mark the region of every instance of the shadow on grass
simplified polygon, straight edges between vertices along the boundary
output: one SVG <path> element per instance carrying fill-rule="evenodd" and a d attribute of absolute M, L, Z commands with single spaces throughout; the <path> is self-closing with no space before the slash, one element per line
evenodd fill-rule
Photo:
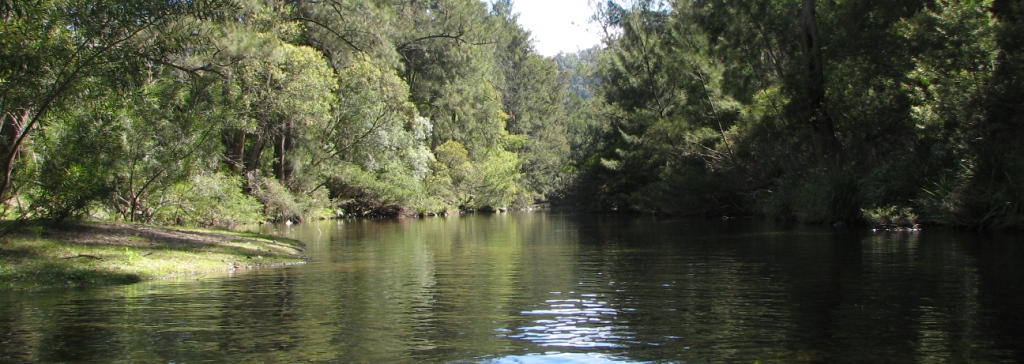
<path fill-rule="evenodd" d="M 35 266 L 39 268 L 39 272 L 34 279 L 38 281 L 47 282 L 52 282 L 54 286 L 63 284 L 71 286 L 101 284 L 124 284 L 137 283 L 143 280 L 140 276 L 134 274 L 113 272 L 107 271 L 75 267 L 69 264 L 51 263 L 46 263 Z"/>
<path fill-rule="evenodd" d="M 295 257 L 304 250 L 301 242 L 275 237 L 269 237 L 253 234 L 180 229 L 176 228 L 159 228 L 141 225 L 78 223 L 49 230 L 43 237 L 59 240 L 71 244 L 109 246 L 119 246 L 150 250 L 160 250 L 190 252 L 213 252 L 243 256 L 264 255 L 287 257 Z M 260 245 L 251 247 L 241 246 L 256 242 Z"/>
<path fill-rule="evenodd" d="M 30 225 L 11 235 L 8 243 L 0 247 L 0 289 L 135 283 L 147 279 L 225 267 L 229 269 L 247 268 L 280 264 L 290 264 L 289 260 L 298 261 L 303 244 L 296 241 L 252 234 L 156 227 L 117 223 L 80 222 L 61 226 L 49 226 L 44 229 Z M 155 252 L 159 253 L 150 258 L 157 260 L 155 264 L 136 265 L 136 261 Z"/>
<path fill-rule="evenodd" d="M 7 264 L 18 264 L 27 260 L 37 259 L 41 256 L 37 252 L 30 249 L 22 248 L 0 248 L 0 262 Z"/>
<path fill-rule="evenodd" d="M 0 289 L 23 288 L 37 288 L 63 286 L 101 285 L 125 284 L 136 283 L 142 281 L 141 277 L 134 274 L 84 267 L 71 261 L 54 261 L 52 257 L 45 257 L 30 249 L 0 249 L 0 261 L 6 267 L 0 267 Z"/>

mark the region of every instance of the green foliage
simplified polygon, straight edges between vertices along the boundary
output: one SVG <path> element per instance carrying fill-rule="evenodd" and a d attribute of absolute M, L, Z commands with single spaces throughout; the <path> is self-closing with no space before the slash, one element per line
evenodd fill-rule
<path fill-rule="evenodd" d="M 595 73 L 598 55 L 601 49 L 598 45 L 594 47 L 574 53 L 557 55 L 554 59 L 561 74 L 567 74 L 567 90 L 582 100 L 588 100 L 594 97 L 594 93 L 600 83 L 599 79 Z"/>
<path fill-rule="evenodd" d="M 153 216 L 149 197 L 175 183 L 186 180 L 194 173 L 213 169 L 217 165 L 220 146 L 216 138 L 222 127 L 217 121 L 223 120 L 228 116 L 218 108 L 217 92 L 221 90 L 215 79 L 208 77 L 165 77 L 151 80 L 122 105 L 130 115 L 121 126 L 121 136 L 105 140 L 108 146 L 119 144 L 122 151 L 116 161 L 116 168 L 112 171 L 114 179 L 113 194 L 108 206 L 125 220 L 136 221 L 147 221 Z"/>
<path fill-rule="evenodd" d="M 857 222 L 862 220 L 861 206 L 862 198 L 857 177 L 849 171 L 815 171 L 796 181 L 782 180 L 773 189 L 760 191 L 754 195 L 757 212 L 766 216 L 785 219 L 794 219 L 802 222 L 813 223 Z"/>
<path fill-rule="evenodd" d="M 863 218 L 873 226 L 881 228 L 912 228 L 916 226 L 918 219 L 917 215 L 913 213 L 911 209 L 906 207 L 888 206 L 878 208 L 862 210 Z"/>
<path fill-rule="evenodd" d="M 519 171 L 519 159 L 515 153 L 502 150 L 496 150 L 486 154 L 483 160 L 474 165 L 471 176 L 467 181 L 473 198 L 473 202 L 478 206 L 507 207 L 512 205 L 520 191 L 519 182 L 521 175 Z"/>
<path fill-rule="evenodd" d="M 687 164 L 673 164 L 661 170 L 658 182 L 645 186 L 634 194 L 628 196 L 627 201 L 623 204 L 634 209 L 651 213 L 658 213 L 706 216 L 723 215 L 730 215 L 741 211 L 739 196 L 735 195 L 730 185 L 734 182 L 724 174 L 708 173 L 703 164 L 698 162 Z"/>
<path fill-rule="evenodd" d="M 276 179 L 268 178 L 257 175 L 250 175 L 248 184 L 252 190 L 252 195 L 262 203 L 264 207 L 264 215 L 275 221 L 301 221 L 308 207 L 303 204 L 297 197 Z"/>
<path fill-rule="evenodd" d="M 337 174 L 326 182 L 326 186 L 330 193 L 330 197 L 335 200 L 345 216 L 367 216 L 396 217 L 392 212 L 401 212 L 401 205 L 424 210 L 425 206 L 436 207 L 427 199 L 423 197 L 422 184 L 407 180 L 401 180 L 405 175 L 391 175 L 369 172 L 356 165 L 348 165 L 339 170 Z M 387 208 L 390 212 L 384 212 Z"/>
<path fill-rule="evenodd" d="M 566 112 L 563 97 L 567 93 L 565 81 L 559 78 L 556 61 L 544 58 L 533 52 L 528 33 L 517 26 L 517 16 L 511 13 L 511 2 L 499 1 L 492 5 L 493 20 L 500 31 L 495 32 L 498 44 L 495 55 L 503 74 L 504 84 L 499 87 L 502 91 L 503 111 L 507 116 L 505 129 L 515 138 L 521 138 L 521 142 L 510 142 L 506 139 L 505 148 L 518 154 L 524 192 L 529 191 L 540 200 L 566 185 L 568 175 L 563 167 L 569 164 L 570 147 L 568 131 L 572 120 Z M 523 200 L 533 200 L 524 196 Z"/>
<path fill-rule="evenodd" d="M 0 24 L 0 82 L 0 113 L 3 135 L 0 139 L 4 176 L 0 183 L 0 197 L 5 201 L 13 197 L 12 190 L 24 168 L 17 168 L 33 135 L 53 121 L 55 114 L 68 113 L 85 113 L 81 110 L 97 106 L 92 101 L 105 98 L 108 91 L 120 92 L 131 91 L 145 80 L 153 60 L 159 60 L 183 48 L 187 43 L 197 40 L 181 26 L 197 19 L 206 19 L 226 5 L 218 0 L 181 2 L 117 1 L 39 1 L 25 4 Z"/>
<path fill-rule="evenodd" d="M 67 166 L 47 165 L 41 172 L 49 178 L 39 186 L 41 195 L 35 199 L 34 206 L 42 217 L 59 221 L 75 216 L 81 217 L 88 213 L 88 208 L 91 202 L 102 197 L 105 191 L 105 175 L 96 172 L 102 170 L 76 164 Z"/>
<path fill-rule="evenodd" d="M 587 108 L 605 122 L 599 139 L 586 143 L 592 152 L 573 156 L 583 171 L 576 181 L 577 195 L 608 208 L 675 213 L 756 213 L 815 222 L 871 220 L 888 224 L 899 219 L 980 227 L 1020 227 L 1022 154 L 1024 87 L 1020 86 L 1024 45 L 1018 32 L 1024 27 L 1019 3 L 980 0 L 912 1 L 881 5 L 856 2 L 731 1 L 671 2 L 639 0 L 625 6 L 607 3 L 598 15 L 610 35 L 598 69 L 600 106 Z M 817 5 L 816 14 L 801 8 L 807 4 Z"/>
<path fill-rule="evenodd" d="M 472 195 L 466 186 L 469 184 L 473 169 L 469 159 L 468 152 L 462 144 L 456 141 L 450 140 L 437 147 L 434 152 L 436 160 L 432 163 L 431 172 L 426 179 L 427 190 L 431 195 L 440 199 L 444 204 L 454 206 L 464 206 L 471 203 Z"/>
<path fill-rule="evenodd" d="M 737 183 L 722 183 L 738 169 L 735 143 L 741 106 L 724 88 L 726 69 L 714 59 L 708 41 L 696 26 L 696 15 L 683 3 L 674 13 L 653 3 L 638 3 L 632 10 L 615 9 L 614 24 L 622 29 L 622 35 L 612 41 L 608 54 L 601 63 L 602 91 L 612 129 L 605 132 L 601 153 L 601 165 L 611 181 L 602 187 L 612 197 L 609 201 L 614 206 L 643 211 L 703 213 L 715 209 L 734 209 L 729 201 L 714 202 L 719 199 L 732 200 Z"/>
<path fill-rule="evenodd" d="M 425 144 L 431 134 L 433 126 L 430 120 L 418 115 L 413 104 L 408 101 L 409 96 L 408 87 L 393 71 L 381 68 L 366 58 L 356 57 L 353 64 L 339 71 L 339 86 L 332 120 L 309 133 L 309 139 L 301 143 L 306 147 L 310 160 L 307 165 L 323 174 L 330 174 L 332 165 L 354 163 L 369 171 L 378 171 L 392 164 L 408 164 L 408 171 L 395 172 L 421 177 L 425 174 L 430 156 L 429 149 Z"/>
<path fill-rule="evenodd" d="M 452 206 L 473 207 L 491 206 L 496 207 L 510 207 L 519 199 L 521 191 L 520 182 L 519 161 L 515 153 L 499 149 L 490 151 L 477 159 L 471 158 L 467 150 L 457 141 L 448 141 L 435 150 L 436 160 L 432 165 L 432 170 L 427 179 L 428 191 L 440 198 L 444 204 Z"/>
<path fill-rule="evenodd" d="M 404 4 L 366 1 L 327 1 L 274 4 L 253 0 L 232 1 L 211 0 L 159 3 L 132 1 L 118 3 L 77 1 L 28 3 L 4 15 L 0 80 L 0 148 L 10 159 L 0 191 L 7 215 L 63 218 L 84 213 L 125 219 L 223 226 L 254 219 L 249 210 L 252 201 L 236 195 L 236 177 L 248 177 L 244 191 L 262 202 L 264 218 L 296 220 L 332 216 L 338 200 L 372 209 L 385 205 L 444 210 L 459 204 L 483 203 L 506 206 L 517 200 L 524 205 L 555 190 L 567 179 L 567 118 L 562 105 L 563 84 L 558 80 L 553 63 L 534 53 L 528 33 L 517 25 L 509 1 L 488 5 L 472 0 Z M 466 163 L 436 163 L 434 150 L 450 140 L 458 143 Z M 204 197 L 188 203 L 182 199 L 192 190 Z M 227 212 L 215 209 L 219 200 L 231 201 Z"/>
<path fill-rule="evenodd" d="M 705 215 L 755 213 L 818 222 L 897 219 L 915 213 L 917 221 L 984 227 L 1024 227 L 1024 143 L 1023 37 L 1024 22 L 1018 2 L 981 0 L 905 1 L 894 3 L 763 1 L 636 1 L 630 4 L 604 3 L 598 6 L 608 48 L 548 59 L 536 54 L 509 1 L 442 0 L 426 2 L 324 1 L 275 4 L 259 1 L 117 2 L 112 1 L 32 1 L 4 14 L 0 47 L 0 150 L 5 156 L 0 191 L 6 216 L 64 218 L 86 214 L 217 226 L 256 219 L 249 208 L 263 204 L 258 217 L 292 221 L 329 216 L 339 207 L 357 215 L 466 208 L 523 206 L 559 197 L 606 209 Z M 198 210 L 216 211 L 221 200 L 232 202 L 214 218 Z M 192 202 L 182 200 L 193 190 L 207 196 Z M 817 13 L 801 12 L 806 4 L 815 4 Z"/>
<path fill-rule="evenodd" d="M 187 180 L 175 184 L 160 194 L 161 205 L 155 209 L 154 221 L 165 224 L 181 224 L 194 226 L 228 228 L 238 224 L 255 223 L 263 219 L 262 207 L 256 198 L 244 194 L 242 188 L 243 178 L 215 172 L 214 174 L 198 174 Z"/>
<path fill-rule="evenodd" d="M 36 149 L 43 157 L 39 164 L 37 186 L 28 193 L 38 216 L 59 221 L 69 217 L 86 215 L 91 204 L 95 201 L 107 198 L 111 192 L 114 169 L 122 151 L 120 142 L 112 145 L 108 142 L 119 140 L 126 115 L 120 112 L 116 98 L 108 98 L 92 104 L 92 108 L 79 110 L 75 113 L 63 114 L 64 122 L 57 124 L 44 135 Z"/>

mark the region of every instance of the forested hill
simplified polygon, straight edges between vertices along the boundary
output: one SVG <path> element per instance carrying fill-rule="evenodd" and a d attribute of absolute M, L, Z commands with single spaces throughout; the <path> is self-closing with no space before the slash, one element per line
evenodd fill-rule
<path fill-rule="evenodd" d="M 597 73 L 597 67 L 599 63 L 599 55 L 602 49 L 599 45 L 588 49 L 573 53 L 560 53 L 554 57 L 559 72 L 564 75 L 568 90 L 583 100 L 588 100 L 594 97 L 594 92 L 600 84 L 600 79 Z"/>
<path fill-rule="evenodd" d="M 755 214 L 813 222 L 874 221 L 895 226 L 926 222 L 983 227 L 1024 227 L 1024 6 L 1019 1 L 913 0 L 879 4 L 854 1 L 643 1 L 596 3 L 606 42 L 601 48 L 549 58 L 537 55 L 511 9 L 512 0 L 331 0 L 309 1 L 205 0 L 155 2 L 136 0 L 0 0 L 0 166 L 0 197 L 5 219 L 93 217 L 139 221 L 223 226 L 266 219 L 297 220 L 328 216 L 443 212 L 463 208 L 525 207 L 548 201 L 590 209 L 700 215 Z"/>

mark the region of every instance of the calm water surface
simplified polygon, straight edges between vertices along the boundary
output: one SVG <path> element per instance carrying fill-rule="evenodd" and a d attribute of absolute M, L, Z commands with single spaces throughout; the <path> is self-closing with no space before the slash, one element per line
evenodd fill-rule
<path fill-rule="evenodd" d="M 276 233 L 306 241 L 311 262 L 303 266 L 103 288 L 0 293 L 0 362 L 343 362 L 390 363 L 435 362 L 560 363 L 630 362 L 727 363 L 814 362 L 941 362 L 1024 363 L 1024 244 L 1012 238 L 1000 239 L 946 232 L 890 233 L 803 227 L 780 227 L 757 222 L 685 220 L 525 213 L 387 221 L 336 221 L 277 228 Z"/>

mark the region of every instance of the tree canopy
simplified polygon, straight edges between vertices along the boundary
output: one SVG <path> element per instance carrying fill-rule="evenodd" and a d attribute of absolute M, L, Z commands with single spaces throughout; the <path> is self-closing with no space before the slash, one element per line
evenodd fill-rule
<path fill-rule="evenodd" d="M 72 1 L 2 2 L 0 107 L 3 117 L 0 142 L 5 168 L 0 193 L 8 217 L 63 219 L 83 215 L 116 217 L 131 220 L 224 225 L 206 213 L 222 200 L 247 204 L 235 191 L 251 197 L 262 207 L 262 214 L 241 213 L 236 216 L 292 220 L 340 214 L 371 214 L 391 205 L 420 212 L 441 212 L 455 208 L 528 206 L 565 186 L 565 125 L 569 122 L 562 107 L 563 84 L 557 78 L 554 61 L 535 54 L 527 31 L 518 25 L 509 0 L 488 4 L 474 0 L 415 1 L 367 0 L 294 1 L 208 0 L 181 2 L 115 1 Z M 189 191 L 199 195 L 184 200 Z"/>
<path fill-rule="evenodd" d="M 611 1 L 601 7 L 600 18 L 607 28 L 613 29 L 598 63 L 601 82 L 596 91 L 606 103 L 606 128 L 585 175 L 576 182 L 577 194 L 602 196 L 593 200 L 604 208 L 694 214 L 758 214 L 814 222 L 873 221 L 916 221 L 982 227 L 1021 227 L 1024 200 L 1019 187 L 1024 179 L 1021 157 L 1022 76 L 1019 59 L 1023 49 L 1019 32 L 1024 11 L 1019 2 L 959 0 L 871 3 L 852 1 L 776 0 L 699 2 L 639 0 L 623 6 Z"/>
<path fill-rule="evenodd" d="M 1024 227 L 1024 40 L 1024 9 L 1018 0 L 913 0 L 884 3 L 802 0 L 706 1 L 644 0 L 595 2 L 606 41 L 602 47 L 546 59 L 537 53 L 510 0 L 330 0 L 308 1 L 216 0 L 174 1 L 48 0 L 27 2 L 0 1 L 0 166 L 0 199 L 6 219 L 96 217 L 183 224 L 226 225 L 262 219 L 297 220 L 329 216 L 437 212 L 484 207 L 524 207 L 547 202 L 601 210 L 714 215 L 753 214 L 814 222 L 915 221 L 981 227 Z"/>

